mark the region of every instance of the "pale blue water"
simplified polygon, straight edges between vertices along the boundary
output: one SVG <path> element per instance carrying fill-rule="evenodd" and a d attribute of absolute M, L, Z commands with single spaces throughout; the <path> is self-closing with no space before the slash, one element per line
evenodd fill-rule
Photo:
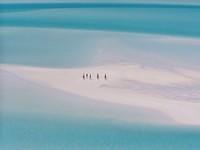
<path fill-rule="evenodd" d="M 193 36 L 200 37 L 200 30 L 199 28 L 200 20 L 198 19 L 200 14 L 200 6 L 196 5 L 173 5 L 151 4 L 112 4 L 80 3 L 55 3 L 53 4 L 40 3 L 36 4 L 1 4 L 0 6 L 2 9 L 0 26 L 14 26 L 37 27 L 44 27 L 63 28 L 80 29 L 103 30 L 134 32 L 152 33 L 174 35 Z M 18 10 L 15 13 L 14 10 Z"/>
<path fill-rule="evenodd" d="M 41 119 L 24 117 L 9 117 L 7 116 L 1 124 L 2 131 L 1 134 L 2 137 L 0 142 L 2 150 L 18 150 L 27 149 L 31 150 L 35 149 L 40 150 L 59 150 L 63 149 L 86 150 L 90 150 L 94 149 L 103 150 L 101 149 L 107 150 L 111 149 L 116 150 L 128 150 L 132 149 L 139 150 L 189 150 L 198 150 L 200 146 L 199 140 L 200 136 L 200 129 L 181 128 L 175 127 L 161 127 L 142 125 L 131 125 L 127 124 L 123 125 L 118 124 L 114 124 L 104 121 L 94 120 L 73 120 L 67 119 L 63 120 L 55 119 Z"/>
<path fill-rule="evenodd" d="M 0 54 L 0 63 L 52 67 L 76 67 L 93 65 L 111 62 L 129 62 L 149 64 L 153 66 L 159 65 L 160 67 L 169 66 L 177 66 L 186 65 L 191 68 L 200 66 L 200 52 L 199 47 L 200 27 L 200 6 L 185 5 L 181 5 L 134 4 L 130 5 L 124 4 L 65 4 L 60 4 L 12 4 L 0 5 L 1 10 L 0 15 Z M 39 150 L 84 149 L 101 149 L 170 150 L 196 150 L 200 149 L 200 129 L 193 127 L 167 126 L 150 125 L 150 123 L 128 123 L 122 119 L 129 114 L 139 116 L 143 115 L 140 111 L 136 114 L 127 108 L 121 108 L 117 106 L 106 104 L 93 103 L 87 100 L 76 96 L 55 94 L 51 90 L 50 92 L 43 87 L 38 89 L 37 87 L 26 85 L 22 80 L 16 81 L 9 78 L 4 84 L 0 86 L 1 101 L 0 140 L 0 149 L 5 150 L 12 150 L 35 149 Z M 160 41 L 158 35 L 163 37 L 167 35 L 180 38 L 184 37 L 183 41 L 168 42 L 167 40 Z M 195 37 L 196 42 L 187 42 L 188 38 L 193 40 Z M 121 116 L 117 119 L 116 120 L 116 116 Z M 57 105 L 52 103 L 56 101 Z"/>
<path fill-rule="evenodd" d="M 141 38 L 136 35 L 130 36 L 131 33 L 139 33 L 155 35 L 167 35 L 180 37 L 199 38 L 200 34 L 200 18 L 200 5 L 186 5 L 142 4 L 123 4 L 105 3 L 101 4 L 95 3 L 57 3 L 53 4 L 37 3 L 35 4 L 0 4 L 1 9 L 0 20 L 1 31 L 0 35 L 1 43 L 1 53 L 3 57 L 0 60 L 1 63 L 18 64 L 54 67 L 76 67 L 97 64 L 96 60 L 101 63 L 106 60 L 97 60 L 96 55 L 100 53 L 100 59 L 104 58 L 112 62 L 121 59 L 126 61 L 135 60 L 142 55 L 152 55 L 161 56 L 160 60 L 165 60 L 174 64 L 180 63 L 181 64 L 185 63 L 191 66 L 200 66 L 199 56 L 200 58 L 199 44 L 176 43 L 176 42 L 167 43 L 158 41 L 152 41 L 153 37 Z M 156 58 L 142 58 L 142 60 L 153 60 Z M 73 29 L 79 29 L 74 33 L 72 33 Z M 14 31 L 8 27 L 15 27 Z M 52 31 L 60 28 L 61 31 Z M 160 64 L 161 62 L 154 62 L 154 64 Z M 124 32 L 124 36 L 119 34 Z M 2 28 L 7 26 L 7 29 Z"/>

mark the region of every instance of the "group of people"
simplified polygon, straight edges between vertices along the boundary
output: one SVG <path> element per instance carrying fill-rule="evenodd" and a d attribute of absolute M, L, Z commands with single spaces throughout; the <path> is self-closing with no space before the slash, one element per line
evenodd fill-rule
<path fill-rule="evenodd" d="M 92 74 L 90 73 L 88 74 L 87 72 L 86 74 L 84 73 L 82 77 L 85 81 L 85 79 L 90 79 L 91 81 L 92 77 Z M 100 78 L 100 76 L 98 72 L 96 75 L 96 79 L 99 80 Z M 107 74 L 104 74 L 104 79 L 107 80 Z"/>

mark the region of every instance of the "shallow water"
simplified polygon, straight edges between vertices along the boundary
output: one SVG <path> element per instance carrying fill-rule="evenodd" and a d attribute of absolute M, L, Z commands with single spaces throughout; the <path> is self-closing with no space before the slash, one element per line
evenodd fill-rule
<path fill-rule="evenodd" d="M 53 29 L 49 28 L 45 29 L 37 28 L 11 27 L 3 27 L 0 34 L 1 42 L 1 57 L 0 62 L 7 64 L 18 64 L 34 66 L 51 67 L 75 67 L 92 66 L 113 63 L 133 63 L 145 65 L 152 67 L 158 67 L 163 68 L 167 67 L 173 68 L 182 67 L 195 68 L 199 68 L 200 64 L 200 59 L 199 61 L 200 53 L 199 49 L 200 43 L 200 39 L 196 38 L 170 37 L 153 35 L 129 33 L 111 32 L 89 31 L 80 30 L 60 29 Z"/>
<path fill-rule="evenodd" d="M 187 150 L 197 150 L 200 146 L 199 140 L 200 136 L 200 129 L 181 128 L 173 127 L 165 127 L 141 125 L 127 125 L 113 124 L 109 122 L 96 120 L 72 120 L 64 119 L 66 120 L 52 119 L 45 119 L 26 117 L 7 117 L 2 120 L 3 121 L 1 125 L 1 139 L 0 143 L 2 149 L 14 149 L 18 150 L 25 149 L 51 150 L 62 149 L 122 149 L 126 150 L 130 149 L 143 150 L 153 150 L 157 149 L 168 150 L 178 149 Z"/>
<path fill-rule="evenodd" d="M 1 9 L 0 22 L 1 29 L 0 37 L 2 45 L 1 52 L 2 56 L 0 62 L 12 64 L 23 64 L 37 66 L 60 67 L 76 67 L 102 63 L 121 61 L 143 61 L 150 60 L 145 64 L 159 64 L 165 62 L 173 64 L 186 64 L 197 67 L 200 65 L 199 56 L 200 58 L 199 43 L 200 29 L 199 27 L 200 5 L 189 5 L 140 4 L 135 4 L 95 3 L 58 3 L 50 4 L 46 3 L 24 4 L 26 3 L 14 4 L 10 4 L 0 4 Z M 165 35 L 176 36 L 182 40 L 173 39 Z M 164 35 L 160 37 L 154 35 Z M 139 35 L 134 33 L 140 33 Z M 143 36 L 140 35 L 142 32 Z"/>
<path fill-rule="evenodd" d="M 44 4 L 39 3 L 37 4 L 11 4 L 6 5 L 0 4 L 4 11 L 1 15 L 1 26 L 14 26 L 37 27 L 44 27 L 67 28 L 81 29 L 104 30 L 133 32 L 165 34 L 174 35 L 195 36 L 200 37 L 200 31 L 198 25 L 200 22 L 198 18 L 200 14 L 200 6 L 186 5 L 183 6 L 179 5 L 139 4 L 94 4 L 90 3 L 86 4 L 79 3 L 71 4 L 66 3 Z M 11 10 L 13 9 L 17 9 L 17 12 L 7 12 L 7 9 Z M 24 8 L 27 10 L 23 12 Z M 27 11 L 29 9 L 32 11 Z"/>
<path fill-rule="evenodd" d="M 124 4 L 104 3 L 100 4 L 96 3 L 57 3 L 53 4 L 43 3 L 27 4 L 24 3 L 20 4 L 0 4 L 1 10 L 0 23 L 1 56 L 0 63 L 18 64 L 53 67 L 73 67 L 88 66 L 110 62 L 112 63 L 117 61 L 143 63 L 155 65 L 157 64 L 166 65 L 187 65 L 195 67 L 199 67 L 200 63 L 199 59 L 200 55 L 199 47 L 200 43 L 199 37 L 200 33 L 199 23 L 200 5 L 189 5 L 140 4 Z"/>

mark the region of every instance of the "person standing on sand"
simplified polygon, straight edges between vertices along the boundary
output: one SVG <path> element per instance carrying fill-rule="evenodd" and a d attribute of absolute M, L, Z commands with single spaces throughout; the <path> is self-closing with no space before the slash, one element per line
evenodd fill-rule
<path fill-rule="evenodd" d="M 86 79 L 88 79 L 88 74 L 86 72 Z"/>
<path fill-rule="evenodd" d="M 104 78 L 106 81 L 107 79 L 107 75 L 105 73 Z"/>
<path fill-rule="evenodd" d="M 89 76 L 90 81 L 92 78 L 91 73 Z"/>
<path fill-rule="evenodd" d="M 99 80 L 99 74 L 97 72 L 97 80 Z"/>
<path fill-rule="evenodd" d="M 83 76 L 83 80 L 85 80 L 85 74 L 83 74 L 82 78 Z"/>

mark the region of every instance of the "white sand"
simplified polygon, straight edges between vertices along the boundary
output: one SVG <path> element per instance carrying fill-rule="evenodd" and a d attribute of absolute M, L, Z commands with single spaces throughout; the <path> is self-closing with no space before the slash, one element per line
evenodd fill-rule
<path fill-rule="evenodd" d="M 194 72 L 185 70 L 177 71 L 161 70 L 150 68 L 145 68 L 137 65 L 123 64 L 116 65 L 108 65 L 104 66 L 83 68 L 71 69 L 57 69 L 43 68 L 31 67 L 8 65 L 1 65 L 0 68 L 27 80 L 46 86 L 69 92 L 75 94 L 97 100 L 128 105 L 131 106 L 136 106 L 153 109 L 161 112 L 166 114 L 178 124 L 193 125 L 200 125 L 200 96 L 199 98 L 199 102 L 184 101 L 180 100 L 179 101 L 155 94 L 147 94 L 142 91 L 135 91 L 125 84 L 124 85 L 124 80 L 133 84 L 135 81 L 151 85 L 166 86 L 178 86 L 191 85 L 199 82 L 200 72 L 196 71 Z M 87 72 L 92 74 L 92 80 L 83 80 L 82 75 Z M 101 78 L 100 80 L 96 80 L 96 73 L 100 74 Z M 103 76 L 107 72 L 108 80 L 104 81 Z"/>

